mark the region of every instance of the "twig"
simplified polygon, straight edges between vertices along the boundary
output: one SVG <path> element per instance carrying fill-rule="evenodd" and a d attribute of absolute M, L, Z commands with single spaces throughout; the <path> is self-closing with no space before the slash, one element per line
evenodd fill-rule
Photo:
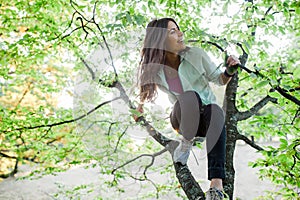
<path fill-rule="evenodd" d="M 95 75 L 94 71 L 90 68 L 86 61 L 81 57 L 80 59 L 83 63 L 90 73 L 92 77 L 92 81 L 93 80 L 95 79 Z"/>
<path fill-rule="evenodd" d="M 90 21 L 86 19 L 84 15 L 79 12 L 77 8 L 75 8 L 74 4 L 77 4 L 72 1 L 74 0 L 70 0 L 71 7 L 82 17 L 85 21 L 89 22 Z"/>
<path fill-rule="evenodd" d="M 127 165 L 139 159 L 139 158 L 146 157 L 151 157 L 152 159 L 168 151 L 165 147 L 164 149 L 156 153 L 152 154 L 142 154 L 126 162 L 120 166 L 116 167 L 118 168 L 113 169 L 111 173 L 113 174 L 118 170 L 121 168 L 122 168 Z"/>
<path fill-rule="evenodd" d="M 127 126 L 118 139 L 117 143 L 114 150 L 114 152 L 115 154 L 118 148 L 119 142 L 120 144 L 121 139 L 125 134 L 128 128 L 128 126 Z"/>
<path fill-rule="evenodd" d="M 291 123 L 291 125 L 293 125 L 296 119 L 300 117 L 300 107 L 299 107 L 295 114 Z"/>
<path fill-rule="evenodd" d="M 265 150 L 264 149 L 255 143 L 253 142 L 245 136 L 241 134 L 237 134 L 237 140 L 242 140 L 249 145 L 255 149 L 259 151 Z"/>
<path fill-rule="evenodd" d="M 222 52 L 224 52 L 224 50 L 221 46 L 214 42 L 203 40 L 188 40 L 189 43 L 193 43 L 197 42 L 206 43 L 210 44 L 216 47 Z"/>
<path fill-rule="evenodd" d="M 21 98 L 19 100 L 15 107 L 16 110 L 17 106 L 21 104 L 21 103 L 24 99 L 26 95 L 29 91 L 32 83 L 32 81 L 30 81 L 27 85 L 27 87 L 23 93 Z"/>
<path fill-rule="evenodd" d="M 72 23 L 73 25 L 73 22 L 74 18 L 76 13 L 77 15 L 77 11 L 75 11 L 72 15 L 71 20 L 69 24 L 65 30 L 63 31 L 62 32 L 62 33 L 56 36 L 56 37 L 50 40 L 55 40 L 61 37 L 63 33 L 64 33 L 70 28 L 71 28 Z"/>

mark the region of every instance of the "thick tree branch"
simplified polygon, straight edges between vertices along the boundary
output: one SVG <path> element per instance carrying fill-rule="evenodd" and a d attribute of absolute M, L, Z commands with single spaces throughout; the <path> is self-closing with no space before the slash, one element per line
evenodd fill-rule
<path fill-rule="evenodd" d="M 238 112 L 236 115 L 237 120 L 240 121 L 245 120 L 253 116 L 254 115 L 256 115 L 259 111 L 260 110 L 266 105 L 267 105 L 268 102 L 271 102 L 276 103 L 277 101 L 277 99 L 269 96 L 268 94 L 266 97 L 262 99 L 251 108 L 247 111 L 243 112 Z"/>
<path fill-rule="evenodd" d="M 187 166 L 188 165 L 183 165 L 176 163 L 174 163 L 175 171 L 176 171 L 176 175 L 184 191 L 188 198 L 193 200 L 204 199 L 204 194 L 201 188 L 191 173 Z M 159 143 L 167 149 L 172 154 L 178 143 L 177 141 L 174 141 L 168 138 L 163 135 L 158 131 L 142 116 L 141 116 L 138 121 L 139 122 L 140 122 L 142 126 L 146 127 L 147 132 Z M 127 95 L 125 90 L 120 82 L 116 81 L 115 87 L 120 91 L 120 94 L 124 101 L 128 104 L 131 109 L 135 109 L 135 107 L 132 103 Z"/>
<path fill-rule="evenodd" d="M 242 140 L 249 145 L 255 149 L 259 151 L 265 150 L 264 149 L 255 143 L 245 136 L 241 134 L 237 134 L 237 138 L 238 140 Z"/>
<path fill-rule="evenodd" d="M 195 200 L 203 200 L 205 199 L 205 195 L 198 183 L 194 178 L 189 169 L 187 165 L 182 165 L 179 163 L 174 163 L 175 171 L 176 171 L 176 175 L 180 183 L 188 198 L 188 199 Z"/>

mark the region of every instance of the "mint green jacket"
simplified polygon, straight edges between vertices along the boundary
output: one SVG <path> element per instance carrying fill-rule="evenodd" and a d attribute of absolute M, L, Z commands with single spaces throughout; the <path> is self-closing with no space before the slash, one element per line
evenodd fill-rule
<path fill-rule="evenodd" d="M 218 85 L 222 85 L 222 81 L 220 75 L 223 73 L 222 70 L 213 63 L 207 54 L 203 49 L 196 47 L 190 47 L 190 49 L 181 54 L 181 62 L 178 69 L 179 78 L 180 78 L 182 86 L 184 92 L 187 91 L 194 91 L 198 93 L 201 98 L 203 104 L 207 105 L 208 104 L 216 103 L 216 98 L 211 89 L 208 82 L 213 82 Z M 171 103 L 175 103 L 179 94 L 171 91 L 169 89 L 168 83 L 167 83 L 163 68 L 161 68 L 158 73 L 158 77 L 157 84 L 162 91 L 168 93 L 169 99 Z"/>

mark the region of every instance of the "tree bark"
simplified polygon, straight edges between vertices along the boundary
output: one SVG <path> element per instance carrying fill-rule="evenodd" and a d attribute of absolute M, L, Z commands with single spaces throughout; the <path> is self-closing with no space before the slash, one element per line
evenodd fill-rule
<path fill-rule="evenodd" d="M 235 176 L 235 171 L 233 163 L 234 154 L 238 131 L 237 128 L 237 119 L 235 115 L 238 112 L 235 105 L 237 87 L 238 83 L 238 75 L 236 74 L 232 79 L 227 86 L 226 91 L 226 93 L 224 105 L 224 109 L 226 112 L 225 122 L 226 128 L 227 137 L 226 144 L 226 160 L 225 165 L 226 173 L 226 177 L 224 181 L 224 188 L 225 192 L 229 195 L 230 199 L 233 199 L 234 184 Z"/>
<path fill-rule="evenodd" d="M 189 200 L 203 200 L 205 199 L 205 195 L 197 181 L 194 178 L 189 170 L 187 165 L 182 165 L 179 163 L 174 163 L 175 170 L 176 172 L 176 176 L 178 179 L 183 189 Z"/>
<path fill-rule="evenodd" d="M 224 110 L 226 114 L 225 121 L 227 137 L 226 146 L 226 163 L 225 161 L 226 176 L 224 182 L 224 189 L 227 194 L 228 194 L 230 199 L 233 199 L 234 186 L 235 176 L 235 172 L 234 165 L 233 161 L 235 148 L 239 133 L 237 127 L 238 121 L 238 117 L 239 112 L 235 105 L 236 101 L 236 96 L 238 85 L 239 78 L 238 75 L 238 71 L 236 74 L 228 84 L 226 88 L 225 96 L 224 101 Z M 239 58 L 242 66 L 245 66 L 246 62 L 247 62 L 248 54 L 244 51 L 243 50 L 243 55 Z"/>

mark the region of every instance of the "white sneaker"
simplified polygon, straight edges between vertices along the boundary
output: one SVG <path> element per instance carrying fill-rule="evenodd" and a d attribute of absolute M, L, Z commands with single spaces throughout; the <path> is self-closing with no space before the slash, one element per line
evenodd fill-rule
<path fill-rule="evenodd" d="M 222 200 L 224 199 L 224 195 L 222 191 L 214 187 L 212 188 L 210 188 L 206 193 L 206 200 Z"/>
<path fill-rule="evenodd" d="M 183 139 L 179 141 L 179 144 L 174 151 L 173 158 L 173 160 L 176 164 L 176 162 L 180 162 L 181 164 L 186 165 L 190 152 L 190 151 L 192 147 L 193 141 L 189 141 L 183 138 Z"/>

